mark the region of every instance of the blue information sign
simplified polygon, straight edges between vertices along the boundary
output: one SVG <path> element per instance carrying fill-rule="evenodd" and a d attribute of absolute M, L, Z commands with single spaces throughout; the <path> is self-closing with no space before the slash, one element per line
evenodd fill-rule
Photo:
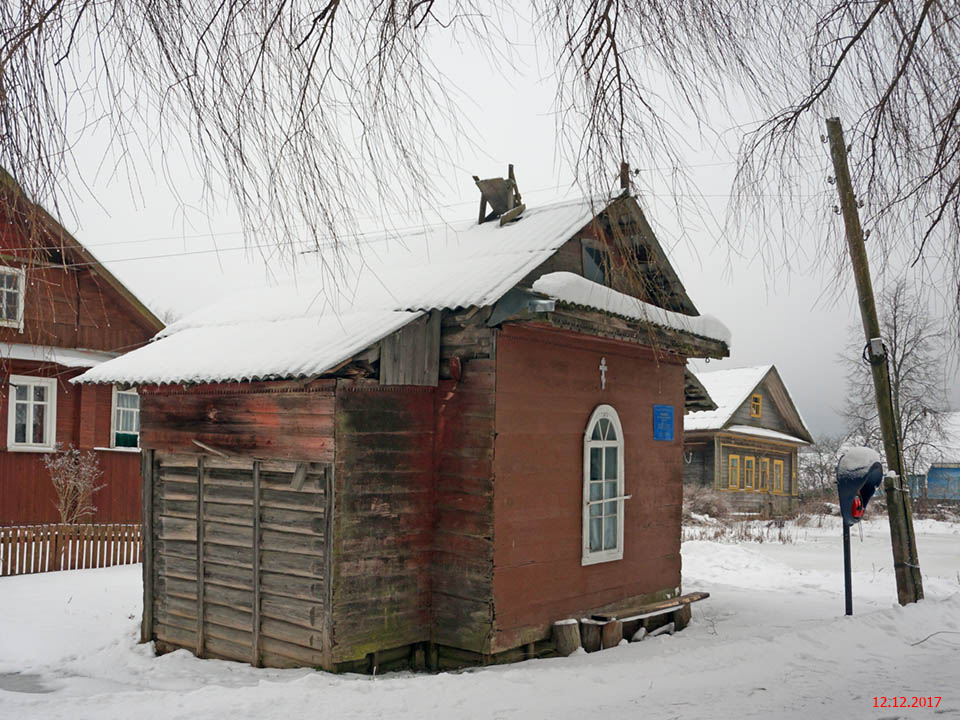
<path fill-rule="evenodd" d="M 654 440 L 663 441 L 674 441 L 674 407 L 671 405 L 653 405 L 653 432 Z"/>

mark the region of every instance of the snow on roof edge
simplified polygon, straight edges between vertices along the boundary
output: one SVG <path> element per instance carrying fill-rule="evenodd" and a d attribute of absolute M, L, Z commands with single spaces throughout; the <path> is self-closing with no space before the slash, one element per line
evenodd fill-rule
<path fill-rule="evenodd" d="M 806 445 L 812 444 L 810 442 L 801 438 L 770 429 L 743 425 L 731 425 L 723 431 L 781 440 Z"/>
<path fill-rule="evenodd" d="M 750 366 L 739 368 L 727 368 L 710 372 L 700 372 L 692 371 L 705 387 L 718 406 L 717 410 L 709 411 L 694 411 L 686 414 L 684 420 L 684 431 L 715 430 L 723 428 L 737 410 L 750 395 L 755 387 L 762 381 L 774 366 L 770 364 L 755 366 Z M 716 398 L 723 395 L 721 389 L 716 387 L 711 388 L 712 383 L 709 377 L 714 376 L 714 381 L 718 375 L 738 373 L 746 375 L 750 371 L 754 371 L 754 375 L 747 375 L 747 379 L 737 394 L 722 402 Z"/>
<path fill-rule="evenodd" d="M 711 315 L 689 316 L 653 305 L 570 272 L 559 271 L 542 275 L 532 286 L 533 291 L 541 293 L 564 303 L 586 307 L 627 318 L 639 320 L 723 343 L 729 346 L 731 339 L 731 332 L 720 320 Z"/>

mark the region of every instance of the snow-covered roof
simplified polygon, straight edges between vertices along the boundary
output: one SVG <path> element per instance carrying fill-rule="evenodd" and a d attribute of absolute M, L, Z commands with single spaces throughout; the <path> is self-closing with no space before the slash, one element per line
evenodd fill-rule
<path fill-rule="evenodd" d="M 314 376 L 334 367 L 423 314 L 416 312 L 372 311 L 314 317 L 289 318 L 275 321 L 259 320 L 238 324 L 186 328 L 86 372 L 78 378 L 79 382 L 102 383 L 151 384 L 243 381 Z"/>
<path fill-rule="evenodd" d="M 502 226 L 495 222 L 478 224 L 475 220 L 427 227 L 343 246 L 336 254 L 317 255 L 315 268 L 301 270 L 297 282 L 230 295 L 169 325 L 148 345 L 76 378 L 78 382 L 157 383 L 236 381 L 254 378 L 306 376 L 321 373 L 418 316 L 422 310 L 492 305 L 594 218 L 607 204 L 583 199 L 527 209 L 519 221 Z"/>
<path fill-rule="evenodd" d="M 94 350 L 12 343 L 0 343 L 0 359 L 26 360 L 60 365 L 65 367 L 84 368 L 90 368 L 117 357 L 117 353 Z"/>
<path fill-rule="evenodd" d="M 722 428 L 770 370 L 772 365 L 761 366 L 729 369 L 710 372 L 699 372 L 695 373 L 717 406 L 717 410 L 698 411 L 687 413 L 684 419 L 684 431 L 705 430 L 717 430 Z"/>
<path fill-rule="evenodd" d="M 532 289 L 564 303 L 586 307 L 629 318 L 719 341 L 729 345 L 731 336 L 729 329 L 720 321 L 711 315 L 690 316 L 664 309 L 594 282 L 572 272 L 554 272 L 542 276 L 534 282 Z"/>
<path fill-rule="evenodd" d="M 809 444 L 807 440 L 790 435 L 789 434 L 765 428 L 741 425 L 733 425 L 725 428 L 725 431 L 765 438 L 806 445 Z"/>

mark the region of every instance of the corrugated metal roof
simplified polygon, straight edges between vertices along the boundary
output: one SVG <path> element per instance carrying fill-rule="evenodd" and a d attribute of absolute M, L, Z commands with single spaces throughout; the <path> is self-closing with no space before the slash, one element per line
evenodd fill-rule
<path fill-rule="evenodd" d="M 684 431 L 703 430 L 715 430 L 723 427 L 772 367 L 770 364 L 761 366 L 695 373 L 717 406 L 717 410 L 686 413 L 684 420 Z"/>
<path fill-rule="evenodd" d="M 323 372 L 417 317 L 421 310 L 481 306 L 494 303 L 589 222 L 607 204 L 581 200 L 528 209 L 520 220 L 510 224 L 465 222 L 454 225 L 440 225 L 343 247 L 335 255 L 317 256 L 317 268 L 301 272 L 295 285 L 276 286 L 231 295 L 174 323 L 159 333 L 155 342 L 78 377 L 77 382 L 163 383 L 240 381 L 258 378 L 309 375 Z"/>
<path fill-rule="evenodd" d="M 415 312 L 370 311 L 336 316 L 309 317 L 271 321 L 255 321 L 241 324 L 188 328 L 90 370 L 79 377 L 76 381 L 94 383 L 151 384 L 244 381 L 314 376 L 334 367 L 422 314 Z"/>

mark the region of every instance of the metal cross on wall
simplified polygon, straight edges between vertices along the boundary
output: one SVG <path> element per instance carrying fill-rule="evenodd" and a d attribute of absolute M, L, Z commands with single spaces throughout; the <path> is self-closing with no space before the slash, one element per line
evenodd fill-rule
<path fill-rule="evenodd" d="M 608 368 L 606 362 L 605 357 L 602 357 L 599 367 L 600 372 L 601 376 L 601 390 L 605 389 L 606 381 L 606 376 Z"/>

